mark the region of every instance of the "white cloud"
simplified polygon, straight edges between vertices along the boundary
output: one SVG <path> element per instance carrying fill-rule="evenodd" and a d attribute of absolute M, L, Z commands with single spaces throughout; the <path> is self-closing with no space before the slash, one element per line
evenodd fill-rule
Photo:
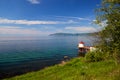
<path fill-rule="evenodd" d="M 29 25 L 33 25 L 37 24 L 35 25 L 40 24 L 58 24 L 60 22 L 56 21 L 44 21 L 34 20 L 28 21 L 30 20 L 13 20 L 0 18 L 0 24 L 22 24 Z"/>
<path fill-rule="evenodd" d="M 58 22 L 61 24 L 68 24 L 79 23 L 73 20 L 69 20 L 66 22 Z"/>
<path fill-rule="evenodd" d="M 90 21 L 90 19 L 88 18 L 77 17 L 69 16 L 54 16 L 57 17 L 65 18 L 69 19 L 67 18 L 72 19 L 76 19 L 85 21 L 83 20 L 87 21 Z"/>
<path fill-rule="evenodd" d="M 33 20 L 13 20 L 4 18 L 0 18 L 0 24 L 19 24 L 30 25 L 34 25 L 47 24 L 66 24 L 77 23 L 75 21 L 71 20 L 65 21 L 67 22 L 57 21 L 47 21 Z"/>
<path fill-rule="evenodd" d="M 0 26 L 0 30 L 2 28 L 13 29 L 20 29 L 22 27 L 14 26 Z"/>
<path fill-rule="evenodd" d="M 39 4 L 41 2 L 38 0 L 26 0 L 28 1 L 32 4 Z"/>
<path fill-rule="evenodd" d="M 90 26 L 80 26 L 76 27 L 65 27 L 66 30 L 69 30 L 77 32 L 82 33 L 94 32 L 99 31 L 95 28 Z"/>
<path fill-rule="evenodd" d="M 72 20 L 69 20 L 68 23 L 78 23 Z"/>
<path fill-rule="evenodd" d="M 50 33 L 48 32 L 43 32 L 39 30 L 35 29 L 31 28 L 33 29 L 28 28 L 30 29 L 27 29 L 15 26 L 0 26 L 0 34 L 10 34 L 14 35 L 15 33 L 15 35 L 19 34 L 26 35 L 46 35 Z"/>
<path fill-rule="evenodd" d="M 90 19 L 86 18 L 78 18 L 79 20 L 83 20 L 90 21 Z"/>

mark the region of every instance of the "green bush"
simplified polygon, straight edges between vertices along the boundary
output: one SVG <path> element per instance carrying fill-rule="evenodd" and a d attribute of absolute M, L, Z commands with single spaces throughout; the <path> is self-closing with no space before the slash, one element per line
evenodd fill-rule
<path fill-rule="evenodd" d="M 94 52 L 88 52 L 85 56 L 86 61 L 89 62 L 97 62 L 103 60 L 104 60 L 104 54 L 102 52 L 96 51 Z"/>

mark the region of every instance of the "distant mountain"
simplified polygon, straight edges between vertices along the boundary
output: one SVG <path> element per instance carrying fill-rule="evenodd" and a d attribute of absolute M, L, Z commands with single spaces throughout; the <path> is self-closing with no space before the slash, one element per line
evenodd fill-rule
<path fill-rule="evenodd" d="M 96 33 L 53 33 L 55 34 L 50 34 L 50 36 L 79 36 L 92 35 Z"/>

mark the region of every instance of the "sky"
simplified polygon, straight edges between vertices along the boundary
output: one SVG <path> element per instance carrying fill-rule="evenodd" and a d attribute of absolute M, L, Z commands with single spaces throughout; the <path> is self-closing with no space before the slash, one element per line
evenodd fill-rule
<path fill-rule="evenodd" d="M 96 10 L 99 6 L 101 2 L 101 0 L 0 0 L 0 36 L 7 36 L 5 35 L 12 36 L 24 35 L 35 36 L 40 36 L 47 35 L 55 33 L 86 33 L 95 32 L 99 30 L 99 28 L 97 25 L 93 24 L 93 21 L 95 21 L 95 8 Z"/>

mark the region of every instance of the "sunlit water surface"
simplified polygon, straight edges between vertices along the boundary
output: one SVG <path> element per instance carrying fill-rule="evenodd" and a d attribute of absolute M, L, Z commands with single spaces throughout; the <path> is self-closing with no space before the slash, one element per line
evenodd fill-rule
<path fill-rule="evenodd" d="M 48 36 L 44 37 L 0 37 L 0 78 L 7 77 L 8 77 L 21 74 L 32 71 L 38 70 L 48 66 L 53 65 L 57 63 L 60 63 L 61 59 L 62 61 L 64 56 L 68 56 L 72 58 L 77 56 L 78 52 L 77 46 L 80 41 L 84 41 L 86 45 L 90 46 L 91 44 L 92 46 L 93 38 L 94 37 L 88 36 L 54 36 Z"/>

